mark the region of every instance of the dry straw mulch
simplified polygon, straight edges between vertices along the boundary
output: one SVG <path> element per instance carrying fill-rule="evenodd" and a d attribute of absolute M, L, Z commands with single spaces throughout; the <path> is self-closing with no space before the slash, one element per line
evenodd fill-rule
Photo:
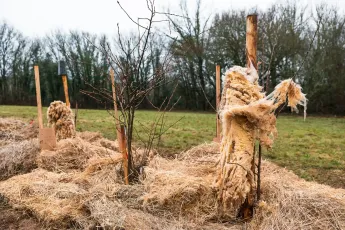
<path fill-rule="evenodd" d="M 237 211 L 229 209 L 226 213 L 220 211 L 216 188 L 214 187 L 219 157 L 219 145 L 215 143 L 200 145 L 180 154 L 174 159 L 170 160 L 139 149 L 135 149 L 135 157 L 136 167 L 144 167 L 140 183 L 132 185 L 123 185 L 122 161 L 117 142 L 105 139 L 98 133 L 85 132 L 76 134 L 76 138 L 69 138 L 59 141 L 56 150 L 39 152 L 37 139 L 30 137 L 37 137 L 37 133 L 31 132 L 31 126 L 23 122 L 10 119 L 0 119 L 0 130 L 3 134 L 0 139 L 9 142 L 0 148 L 0 195 L 5 197 L 13 207 L 29 211 L 48 228 L 61 228 L 86 229 L 100 226 L 105 228 L 144 229 L 240 229 L 244 227 L 251 229 L 345 229 L 345 190 L 305 181 L 289 171 L 267 161 L 263 161 L 262 180 L 262 199 L 256 206 L 254 218 L 248 223 L 236 222 L 235 215 Z"/>
<path fill-rule="evenodd" d="M 0 147 L 16 142 L 18 142 L 34 138 L 37 138 L 38 134 L 38 126 L 37 122 L 31 121 L 33 122 L 25 122 L 17 119 L 11 118 L 0 118 Z"/>
<path fill-rule="evenodd" d="M 239 229 L 245 226 L 248 229 L 340 229 L 345 228 L 345 190 L 337 189 L 311 182 L 307 182 L 299 178 L 291 172 L 266 161 L 263 162 L 262 181 L 262 201 L 258 202 L 253 220 L 246 224 L 238 222 L 234 219 L 235 209 L 220 215 L 217 194 L 214 185 L 219 155 L 219 145 L 214 143 L 200 145 L 180 154 L 176 159 L 170 160 L 158 156 L 143 156 L 144 151 L 137 151 L 136 158 L 146 160 L 140 161 L 144 168 L 140 183 L 132 185 L 123 185 L 121 158 L 117 148 L 117 143 L 103 138 L 99 134 L 91 133 L 78 133 L 75 139 L 68 139 L 60 141 L 56 150 L 52 152 L 49 159 L 41 160 L 47 156 L 46 151 L 37 156 L 40 167 L 29 173 L 15 176 L 0 182 L 0 194 L 6 197 L 11 205 L 17 208 L 28 210 L 49 228 L 78 228 L 82 229 L 100 226 L 107 228 L 142 229 Z"/>
<path fill-rule="evenodd" d="M 33 169 L 37 167 L 36 158 L 39 151 L 39 144 L 37 139 L 38 131 L 38 127 L 36 123 L 22 121 L 11 118 L 0 118 L 0 180 L 3 180 L 15 175 L 19 174 L 28 173 Z"/>
<path fill-rule="evenodd" d="M 38 139 L 29 139 L 31 140 L 26 140 L 16 143 L 16 142 L 0 147 L 0 180 L 3 180 L 15 175 L 19 174 L 28 173 L 33 169 L 37 167 L 36 158 L 39 151 L 39 146 Z"/>

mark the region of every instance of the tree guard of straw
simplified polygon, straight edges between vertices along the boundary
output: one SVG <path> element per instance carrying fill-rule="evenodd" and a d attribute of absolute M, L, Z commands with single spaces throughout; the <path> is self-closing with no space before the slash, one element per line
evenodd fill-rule
<path fill-rule="evenodd" d="M 47 113 L 48 124 L 52 127 L 54 128 L 56 135 L 57 140 L 58 140 L 75 137 L 75 132 L 74 115 L 71 109 L 64 103 L 60 101 L 53 101 L 48 108 Z"/>
<path fill-rule="evenodd" d="M 270 148 L 277 133 L 276 128 L 276 118 L 274 113 L 277 108 L 288 100 L 288 105 L 294 111 L 298 112 L 297 107 L 298 104 L 303 105 L 306 113 L 306 97 L 301 91 L 301 87 L 290 79 L 282 81 L 271 94 L 266 97 L 258 83 L 258 75 L 256 70 L 252 64 L 247 68 L 236 66 L 230 69 L 225 75 L 225 84 L 223 89 L 221 103 L 219 112 L 222 124 L 222 139 L 220 149 L 221 154 L 216 185 L 218 192 L 222 212 L 225 213 L 234 208 L 238 210 L 244 203 L 247 199 L 253 199 L 256 191 L 256 179 L 254 159 L 254 146 L 256 140 L 260 141 L 261 145 Z"/>

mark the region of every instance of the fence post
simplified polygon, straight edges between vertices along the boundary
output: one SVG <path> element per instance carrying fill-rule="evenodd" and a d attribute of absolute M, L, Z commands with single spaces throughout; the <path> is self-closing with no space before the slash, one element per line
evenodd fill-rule
<path fill-rule="evenodd" d="M 39 137 L 40 149 L 43 150 L 51 150 L 55 148 L 56 146 L 56 141 L 55 132 L 53 128 L 44 128 L 43 125 L 42 107 L 41 98 L 40 85 L 39 68 L 36 64 L 34 67 L 35 83 L 36 87 L 36 91 L 37 107 L 38 113 L 39 133 Z"/>
<path fill-rule="evenodd" d="M 39 72 L 39 68 L 36 64 L 34 67 L 35 80 L 36 88 L 36 97 L 37 101 L 38 117 L 39 129 L 42 129 L 43 127 L 42 107 L 41 99 L 40 82 Z"/>
<path fill-rule="evenodd" d="M 111 67 L 110 72 L 110 73 L 112 88 L 112 93 L 114 104 L 114 108 L 115 124 L 117 132 L 117 138 L 119 146 L 119 150 L 122 154 L 123 160 L 124 174 L 125 184 L 127 185 L 129 184 L 128 177 L 128 159 L 127 150 L 126 146 L 127 146 L 126 142 L 125 131 L 124 125 L 119 125 L 117 106 L 116 96 L 115 79 L 114 75 L 114 71 Z"/>
<path fill-rule="evenodd" d="M 216 138 L 214 138 L 214 141 L 219 142 L 220 142 L 221 124 L 219 117 L 219 113 L 218 115 L 220 103 L 221 97 L 221 88 L 220 71 L 220 66 L 218 63 L 216 66 Z"/>
<path fill-rule="evenodd" d="M 249 15 L 247 16 L 246 25 L 246 45 L 247 67 L 250 67 L 251 63 L 252 63 L 257 70 L 257 15 Z M 251 187 L 246 200 L 241 209 L 242 209 L 243 218 L 246 220 L 252 218 L 254 206 L 256 190 L 252 187 Z M 251 170 L 254 176 L 255 174 L 255 147 L 254 149 L 253 157 L 252 161 Z"/>
<path fill-rule="evenodd" d="M 59 74 L 62 78 L 64 91 L 66 105 L 69 107 L 70 107 L 70 104 L 68 92 L 68 86 L 67 75 L 65 63 L 64 61 L 59 61 L 58 66 L 58 76 Z"/>

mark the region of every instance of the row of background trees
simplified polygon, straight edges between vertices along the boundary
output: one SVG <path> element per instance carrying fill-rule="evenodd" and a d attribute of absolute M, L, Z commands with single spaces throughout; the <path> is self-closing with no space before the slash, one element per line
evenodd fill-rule
<path fill-rule="evenodd" d="M 344 26 L 345 18 L 337 9 L 326 5 L 321 5 L 312 10 L 294 3 L 275 4 L 266 10 L 257 12 L 259 16 L 259 30 L 258 59 L 262 63 L 259 67 L 261 75 L 269 71 L 271 76 L 261 80 L 269 93 L 282 79 L 293 78 L 301 84 L 309 99 L 308 112 L 340 114 L 345 112 L 345 30 Z M 189 13 L 186 4 L 182 2 L 180 17 L 167 15 L 172 33 L 158 28 L 149 36 L 153 36 L 148 45 L 149 54 L 142 63 L 134 81 L 141 87 L 152 87 L 147 82 L 153 72 L 163 71 L 159 66 L 167 66 L 166 58 L 169 54 L 168 68 L 164 68 L 164 83 L 154 89 L 139 107 L 151 109 L 152 103 L 159 106 L 175 90 L 173 100 L 176 109 L 201 110 L 211 110 L 215 103 L 215 63 L 221 64 L 223 73 L 233 65 L 245 65 L 245 19 L 248 12 L 234 10 L 220 13 L 205 18 L 201 11 L 201 2 L 198 2 L 197 12 Z M 62 81 L 57 75 L 57 64 L 59 60 L 65 60 L 68 68 L 69 92 L 72 105 L 77 102 L 81 108 L 98 108 L 107 106 L 80 92 L 83 90 L 92 91 L 92 87 L 110 90 L 109 73 L 109 52 L 103 52 L 109 48 L 116 52 L 123 50 L 120 62 L 127 63 L 130 67 L 132 59 L 129 51 L 135 48 L 135 34 L 124 36 L 119 33 L 116 39 L 80 31 L 54 32 L 42 38 L 28 38 L 7 23 L 2 21 L 0 28 L 0 104 L 35 105 L 35 91 L 33 71 L 33 65 L 38 64 L 40 68 L 42 99 L 43 104 L 48 105 L 52 100 L 63 99 Z"/>

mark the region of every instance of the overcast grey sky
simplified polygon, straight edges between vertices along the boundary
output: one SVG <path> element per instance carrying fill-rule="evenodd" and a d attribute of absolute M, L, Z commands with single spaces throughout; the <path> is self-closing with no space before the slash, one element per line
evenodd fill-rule
<path fill-rule="evenodd" d="M 4 20 L 21 31 L 27 36 L 42 36 L 56 29 L 61 29 L 65 31 L 73 29 L 77 29 L 99 34 L 113 35 L 116 30 L 116 24 L 119 23 L 122 30 L 128 30 L 136 28 L 119 7 L 116 0 L 0 0 L 0 21 Z M 202 0 L 202 12 L 204 16 L 232 9 L 250 9 L 254 7 L 261 9 L 265 9 L 273 3 L 277 2 L 281 3 L 287 1 L 277 0 Z M 143 17 L 147 16 L 146 0 L 120 0 L 120 3 L 133 18 Z M 165 11 L 168 7 L 172 13 L 179 14 L 179 4 L 180 0 L 156 0 L 156 10 Z M 344 13 L 345 5 L 345 0 L 296 0 L 303 5 L 307 5 L 312 7 L 322 2 L 337 6 Z M 186 0 L 188 7 L 192 12 L 195 10 L 196 0 Z"/>

